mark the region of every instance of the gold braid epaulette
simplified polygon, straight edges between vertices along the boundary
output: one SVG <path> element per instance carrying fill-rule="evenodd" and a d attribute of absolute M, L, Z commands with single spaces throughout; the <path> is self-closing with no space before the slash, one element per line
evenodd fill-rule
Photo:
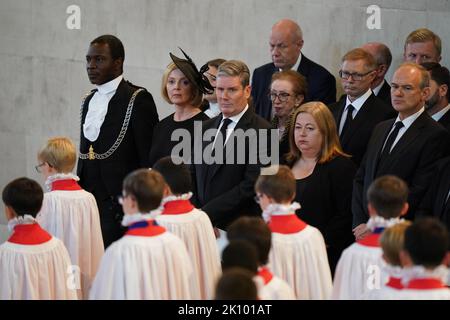
<path fill-rule="evenodd" d="M 137 96 L 140 92 L 146 89 L 140 88 L 134 92 L 130 100 L 128 105 L 123 123 L 119 134 L 116 140 L 112 146 L 105 152 L 100 154 L 94 152 L 92 145 L 90 145 L 88 153 L 79 153 L 79 158 L 83 160 L 88 160 L 86 159 L 92 160 L 96 159 L 101 160 L 105 159 L 111 156 L 116 150 L 120 145 L 127 131 L 132 112 L 134 106 L 134 102 Z M 85 96 L 83 100 L 81 105 L 80 116 L 80 122 L 81 130 L 83 130 L 82 121 L 83 109 L 85 102 L 87 98 L 92 92 L 91 92 Z"/>

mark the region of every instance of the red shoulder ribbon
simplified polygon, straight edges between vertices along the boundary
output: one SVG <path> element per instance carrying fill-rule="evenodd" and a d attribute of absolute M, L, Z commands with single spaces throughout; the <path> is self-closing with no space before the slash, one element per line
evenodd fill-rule
<path fill-rule="evenodd" d="M 307 226 L 308 225 L 304 222 L 294 214 L 276 216 L 278 215 L 271 216 L 271 219 L 268 225 L 272 232 L 277 233 L 286 234 L 290 234 L 297 233 L 303 230 Z"/>
<path fill-rule="evenodd" d="M 62 191 L 75 191 L 82 190 L 82 189 L 76 181 L 72 179 L 67 179 L 63 180 L 57 180 L 52 182 L 52 191 L 57 191 L 55 190 Z"/>
<path fill-rule="evenodd" d="M 191 211 L 195 208 L 190 202 L 189 200 L 173 200 L 175 201 L 170 201 L 164 204 L 164 209 L 162 213 L 164 215 L 165 215 L 185 214 Z"/>
<path fill-rule="evenodd" d="M 53 237 L 49 233 L 42 229 L 38 223 L 34 223 L 32 224 L 27 224 L 15 225 L 13 233 L 8 240 L 8 242 L 25 245 L 38 245 L 49 241 Z"/>
<path fill-rule="evenodd" d="M 380 238 L 380 234 L 377 234 L 373 233 L 360 240 L 358 240 L 357 243 L 364 246 L 371 247 L 380 247 L 379 238 Z"/>
<path fill-rule="evenodd" d="M 391 288 L 398 289 L 403 289 L 404 287 L 401 282 L 401 280 L 400 278 L 390 277 L 387 283 L 386 282 L 386 286 Z"/>
<path fill-rule="evenodd" d="M 128 230 L 125 234 L 125 235 L 134 236 L 141 236 L 150 237 L 159 235 L 165 232 L 166 230 L 165 228 L 158 225 L 152 220 L 148 220 L 150 221 L 144 221 L 138 222 L 130 226 Z"/>
<path fill-rule="evenodd" d="M 272 280 L 273 276 L 273 275 L 267 268 L 263 267 L 258 269 L 258 276 L 262 277 L 262 278 L 264 281 L 264 285 L 266 285 Z"/>
<path fill-rule="evenodd" d="M 422 278 L 418 279 L 412 279 L 408 284 L 406 288 L 409 289 L 423 290 L 440 289 L 446 288 L 445 284 L 440 280 L 439 279 L 431 278 Z"/>

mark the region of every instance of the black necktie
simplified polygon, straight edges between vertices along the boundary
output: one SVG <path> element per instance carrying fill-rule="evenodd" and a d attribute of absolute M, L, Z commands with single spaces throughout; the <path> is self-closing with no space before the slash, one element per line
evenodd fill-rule
<path fill-rule="evenodd" d="M 380 163 L 384 161 L 388 156 L 389 155 L 394 142 L 396 139 L 400 129 L 404 126 L 402 122 L 400 121 L 399 121 L 394 124 L 394 129 L 389 135 L 383 148 L 379 158 L 378 167 L 380 167 Z"/>
<path fill-rule="evenodd" d="M 395 140 L 396 139 L 400 129 L 404 126 L 402 122 L 401 121 L 397 121 L 394 126 L 394 130 L 391 132 L 386 141 L 384 148 L 382 152 L 382 157 L 386 156 L 391 153 L 391 149 Z"/>
<path fill-rule="evenodd" d="M 347 114 L 345 122 L 341 132 L 340 137 L 343 137 L 346 131 L 347 131 L 351 124 L 353 120 L 353 111 L 355 108 L 351 104 L 347 106 Z"/>
<path fill-rule="evenodd" d="M 227 131 L 226 131 L 228 127 L 232 122 L 232 120 L 228 118 L 225 118 L 223 121 L 222 127 L 220 129 L 220 133 L 218 133 L 222 136 L 223 140 L 222 143 L 223 141 L 222 148 L 225 144 L 227 135 Z"/>

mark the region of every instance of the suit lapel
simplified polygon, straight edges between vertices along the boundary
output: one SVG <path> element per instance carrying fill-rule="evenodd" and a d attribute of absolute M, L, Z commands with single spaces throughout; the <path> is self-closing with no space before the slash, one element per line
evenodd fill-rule
<path fill-rule="evenodd" d="M 236 132 L 237 129 L 241 129 L 245 131 L 249 127 L 249 123 L 253 114 L 249 107 L 248 109 L 241 118 L 233 130 L 233 131 L 226 143 L 224 149 L 225 147 L 226 153 L 226 160 L 229 157 L 231 152 L 234 151 L 236 157 L 236 144 L 233 149 L 228 147 L 230 143 L 235 136 Z M 221 166 L 226 165 L 224 164 L 212 164 L 208 175 L 207 180 L 208 180 L 206 184 L 209 185 L 210 182 L 213 177 L 217 172 Z M 220 118 L 219 122 L 216 127 L 217 128 L 219 124 L 222 119 Z"/>
<path fill-rule="evenodd" d="M 203 169 L 201 170 L 200 171 L 200 180 L 201 182 L 202 180 L 200 193 L 203 194 L 205 193 L 205 189 L 206 187 L 209 183 L 213 175 L 213 170 L 215 174 L 214 166 L 216 166 L 216 164 L 206 164 L 203 166 L 199 166 Z M 212 120 L 212 125 L 208 127 L 204 127 L 204 131 L 208 130 L 209 129 L 217 129 L 223 118 L 222 116 L 217 116 L 213 122 Z M 214 142 L 210 141 L 203 141 L 203 146 L 202 150 L 204 151 L 208 145 L 212 144 Z"/>
<path fill-rule="evenodd" d="M 378 137 L 374 139 L 374 149 L 375 154 L 371 155 L 367 154 L 368 158 L 369 156 L 373 159 L 372 164 L 371 170 L 372 174 L 371 176 L 372 180 L 375 178 L 376 174 L 380 169 L 378 166 L 380 159 L 381 150 L 386 140 L 389 133 L 390 132 L 395 121 L 395 119 L 394 119 L 387 121 L 384 125 L 384 127 L 380 130 L 379 131 Z"/>
<path fill-rule="evenodd" d="M 394 159 L 403 153 L 405 149 L 407 149 L 409 145 L 415 141 L 417 136 L 419 135 L 422 129 L 426 125 L 425 118 L 426 114 L 427 113 L 423 112 L 406 131 L 392 149 L 391 154 Z"/>
<path fill-rule="evenodd" d="M 308 78 L 310 67 L 310 61 L 306 56 L 302 54 L 302 57 L 297 71 L 301 74 L 306 78 Z"/>
<path fill-rule="evenodd" d="M 374 95 L 372 93 L 362 106 L 351 123 L 350 127 L 349 127 L 342 138 L 342 145 L 345 145 L 357 132 L 359 128 L 367 122 L 367 119 L 370 119 L 375 111 L 376 111 L 373 105 L 373 99 Z M 343 109 L 342 107 L 341 115 L 342 117 Z"/>
<path fill-rule="evenodd" d="M 436 198 L 436 203 L 438 206 L 437 210 L 438 209 L 439 211 L 436 210 L 440 215 L 444 214 L 443 210 L 444 210 L 448 193 L 450 188 L 450 162 L 449 160 L 441 173 L 445 173 L 445 176 L 441 177 L 441 181 L 442 181 L 438 187 L 438 194 Z M 442 219 L 441 215 L 440 217 L 438 218 Z"/>

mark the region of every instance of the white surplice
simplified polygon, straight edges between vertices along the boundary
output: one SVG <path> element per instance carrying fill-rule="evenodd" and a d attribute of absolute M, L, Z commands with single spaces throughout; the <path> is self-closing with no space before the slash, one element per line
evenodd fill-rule
<path fill-rule="evenodd" d="M 255 276 L 254 281 L 256 282 L 258 290 L 258 298 L 262 300 L 295 300 L 296 298 L 294 291 L 285 281 L 278 277 L 274 275 L 266 268 L 259 268 L 258 274 Z"/>
<path fill-rule="evenodd" d="M 332 281 L 325 244 L 323 237 L 319 230 L 314 227 L 308 225 L 300 219 L 293 213 L 298 204 L 295 203 L 290 206 L 274 205 L 270 205 L 263 213 L 264 218 L 269 221 L 269 227 L 272 232 L 272 248 L 269 257 L 269 267 L 273 274 L 279 277 L 288 283 L 293 289 L 297 298 L 301 300 L 308 299 L 327 299 L 330 297 L 332 288 Z"/>
<path fill-rule="evenodd" d="M 121 300 L 146 299 L 153 300 L 196 299 L 198 294 L 193 287 L 195 282 L 191 260 L 184 244 L 178 237 L 166 231 L 162 231 L 155 234 L 137 235 L 127 234 L 123 237 L 108 247 L 104 255 L 90 292 L 90 299 L 106 299 Z M 149 229 L 165 229 L 159 226 L 154 226 Z"/>
<path fill-rule="evenodd" d="M 69 255 L 63 243 L 58 239 L 53 237 L 40 227 L 37 223 L 23 225 L 15 225 L 13 233 L 7 242 L 0 245 L 0 300 L 73 300 L 77 299 L 77 293 L 75 284 L 71 279 L 71 263 Z"/>
<path fill-rule="evenodd" d="M 157 216 L 156 220 L 159 225 L 163 226 L 169 231 L 179 237 L 185 243 L 188 253 L 191 258 L 198 283 L 201 299 L 213 299 L 215 290 L 216 283 L 221 274 L 221 269 L 220 258 L 212 224 L 206 213 L 193 207 L 188 200 L 173 200 L 164 202 L 164 210 L 161 215 Z"/>
<path fill-rule="evenodd" d="M 80 287 L 79 298 L 87 299 L 89 291 L 104 252 L 104 248 L 100 224 L 99 212 L 95 198 L 92 194 L 80 188 L 74 188 L 80 190 L 70 190 L 70 186 L 77 185 L 75 180 L 71 180 L 61 174 L 58 179 L 49 179 L 55 184 L 61 183 L 64 187 L 55 188 L 51 191 L 44 194 L 44 199 L 42 209 L 36 218 L 42 227 L 54 236 L 62 240 L 69 252 L 71 258 L 72 264 L 78 266 L 80 270 Z M 50 189 L 52 184 L 49 184 Z"/>
<path fill-rule="evenodd" d="M 367 293 L 375 288 L 380 288 L 387 280 L 387 274 L 382 271 L 385 263 L 382 257 L 382 250 L 378 243 L 379 239 L 379 234 L 371 234 L 361 241 L 353 244 L 344 250 L 338 262 L 335 273 L 333 286 L 332 299 L 353 300 L 360 299 Z"/>

